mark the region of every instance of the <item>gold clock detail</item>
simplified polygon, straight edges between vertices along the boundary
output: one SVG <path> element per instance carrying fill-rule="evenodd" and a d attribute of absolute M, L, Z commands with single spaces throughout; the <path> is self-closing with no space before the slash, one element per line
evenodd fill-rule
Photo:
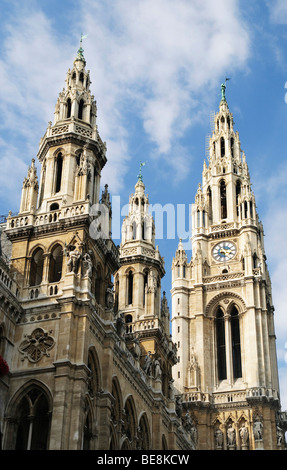
<path fill-rule="evenodd" d="M 213 258 L 217 261 L 222 262 L 231 260 L 235 255 L 236 253 L 236 247 L 232 242 L 228 241 L 224 241 L 219 243 L 213 248 L 212 253 Z"/>

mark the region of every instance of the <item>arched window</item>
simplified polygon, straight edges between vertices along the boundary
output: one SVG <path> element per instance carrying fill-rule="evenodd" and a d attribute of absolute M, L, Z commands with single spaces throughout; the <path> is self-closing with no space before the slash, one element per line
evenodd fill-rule
<path fill-rule="evenodd" d="M 145 240 L 145 222 L 143 221 L 141 225 L 142 229 L 142 240 Z"/>
<path fill-rule="evenodd" d="M 227 218 L 227 206 L 226 189 L 226 185 L 224 180 L 222 180 L 220 184 L 220 195 L 221 213 L 221 218 L 223 219 Z"/>
<path fill-rule="evenodd" d="M 23 397 L 18 406 L 17 414 L 18 418 L 17 422 L 18 424 L 15 450 L 48 450 L 48 439 L 50 423 L 50 417 L 48 401 L 44 393 L 38 389 L 33 389 Z"/>
<path fill-rule="evenodd" d="M 133 275 L 132 271 L 129 271 L 128 276 L 128 303 L 130 306 L 133 302 Z"/>
<path fill-rule="evenodd" d="M 221 157 L 222 159 L 225 155 L 225 141 L 224 137 L 221 137 L 220 141 L 221 151 Z"/>
<path fill-rule="evenodd" d="M 222 310 L 219 306 L 216 316 L 216 335 L 217 355 L 218 377 L 219 380 L 223 380 L 227 378 L 226 361 L 226 353 L 225 330 L 225 326 L 224 315 Z"/>
<path fill-rule="evenodd" d="M 84 101 L 82 100 L 80 100 L 79 105 L 78 114 L 78 118 L 82 120 L 83 119 L 83 115 Z"/>
<path fill-rule="evenodd" d="M 135 220 L 132 225 L 132 229 L 133 233 L 132 238 L 133 236 L 133 240 L 135 240 L 137 236 L 137 226 Z"/>
<path fill-rule="evenodd" d="M 83 447 L 82 445 L 83 450 L 92 450 L 91 446 L 93 433 L 92 432 L 92 426 L 93 422 L 91 409 L 89 405 L 88 400 L 86 400 L 85 403 L 84 414 L 85 412 L 85 419 L 83 433 Z"/>
<path fill-rule="evenodd" d="M 232 349 L 233 371 L 233 377 L 238 378 L 242 377 L 241 351 L 240 338 L 240 328 L 238 312 L 237 308 L 234 306 L 231 312 L 231 331 Z"/>
<path fill-rule="evenodd" d="M 144 275 L 144 279 L 143 294 L 143 305 L 145 305 L 146 295 L 146 290 L 148 282 L 148 272 L 145 272 Z"/>
<path fill-rule="evenodd" d="M 114 307 L 114 311 L 116 312 L 118 311 L 119 303 L 119 278 L 117 275 L 115 282 L 115 296 Z"/>
<path fill-rule="evenodd" d="M 247 219 L 248 215 L 248 206 L 247 201 L 244 201 L 244 218 Z"/>
<path fill-rule="evenodd" d="M 239 216 L 239 199 L 241 192 L 241 182 L 238 180 L 236 184 L 236 202 L 237 216 Z"/>
<path fill-rule="evenodd" d="M 100 266 L 99 265 L 96 271 L 95 288 L 95 296 L 96 300 L 100 305 L 102 301 L 102 292 L 101 294 L 102 288 L 102 271 Z"/>
<path fill-rule="evenodd" d="M 132 333 L 132 327 L 133 319 L 132 315 L 129 314 L 125 316 L 126 333 L 128 333 L 126 334 Z"/>
<path fill-rule="evenodd" d="M 59 204 L 57 203 L 53 203 L 52 205 L 51 203 L 50 210 L 51 211 L 58 210 L 59 208 Z"/>
<path fill-rule="evenodd" d="M 62 174 L 63 160 L 62 153 L 59 153 L 56 158 L 55 163 L 55 193 L 59 192 L 61 188 Z"/>
<path fill-rule="evenodd" d="M 137 434 L 138 442 L 137 449 L 140 450 L 149 450 L 150 448 L 150 444 L 148 420 L 145 414 L 141 417 L 137 430 Z"/>
<path fill-rule="evenodd" d="M 62 274 L 63 254 L 61 245 L 57 245 L 53 248 L 50 259 L 49 272 L 49 282 L 56 282 L 60 281 Z"/>
<path fill-rule="evenodd" d="M 44 260 L 43 251 L 41 248 L 37 248 L 39 249 L 36 249 L 32 256 L 31 262 L 30 275 L 30 283 L 29 281 L 30 286 L 35 286 L 41 284 L 42 280 L 43 272 Z"/>
<path fill-rule="evenodd" d="M 234 138 L 232 137 L 230 142 L 231 148 L 231 156 L 233 159 L 234 155 Z"/>
<path fill-rule="evenodd" d="M 211 225 L 212 223 L 212 215 L 213 211 L 212 204 L 212 191 L 210 187 L 209 186 L 207 191 L 208 203 L 208 214 Z"/>
<path fill-rule="evenodd" d="M 67 100 L 67 113 L 66 117 L 69 118 L 71 117 L 71 100 L 69 97 Z"/>

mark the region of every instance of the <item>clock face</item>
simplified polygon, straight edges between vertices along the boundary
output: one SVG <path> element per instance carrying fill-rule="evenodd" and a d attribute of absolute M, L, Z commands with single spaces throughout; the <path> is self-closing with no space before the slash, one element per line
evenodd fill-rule
<path fill-rule="evenodd" d="M 212 253 L 213 256 L 215 260 L 220 262 L 227 261 L 231 260 L 235 255 L 236 253 L 236 249 L 235 245 L 231 242 L 227 241 L 224 241 L 219 243 L 213 248 Z"/>

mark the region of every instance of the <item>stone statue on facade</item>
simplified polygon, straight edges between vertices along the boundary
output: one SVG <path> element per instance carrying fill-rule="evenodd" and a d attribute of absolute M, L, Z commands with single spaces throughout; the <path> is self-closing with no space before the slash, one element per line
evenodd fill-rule
<path fill-rule="evenodd" d="M 68 258 L 67 266 L 68 272 L 72 272 L 77 273 L 78 269 L 79 262 L 81 255 L 79 251 L 76 247 L 72 247 L 74 248 L 68 253 L 69 260 Z"/>

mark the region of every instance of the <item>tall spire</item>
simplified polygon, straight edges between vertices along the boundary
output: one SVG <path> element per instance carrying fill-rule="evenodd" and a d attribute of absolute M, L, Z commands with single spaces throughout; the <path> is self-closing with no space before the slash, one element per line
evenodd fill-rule
<path fill-rule="evenodd" d="M 226 102 L 226 82 L 231 79 L 230 78 L 226 78 L 224 83 L 221 84 L 221 101 Z"/>
<path fill-rule="evenodd" d="M 138 176 L 138 182 L 143 182 L 142 171 L 142 167 L 145 166 L 146 162 L 140 162 L 140 168 Z"/>
<path fill-rule="evenodd" d="M 83 39 L 87 38 L 87 35 L 83 35 L 83 33 L 81 33 L 80 44 L 80 46 L 77 52 L 77 56 L 75 60 L 80 60 L 84 62 L 86 66 L 86 62 L 83 54 L 84 51 L 82 47 L 82 43 Z"/>

